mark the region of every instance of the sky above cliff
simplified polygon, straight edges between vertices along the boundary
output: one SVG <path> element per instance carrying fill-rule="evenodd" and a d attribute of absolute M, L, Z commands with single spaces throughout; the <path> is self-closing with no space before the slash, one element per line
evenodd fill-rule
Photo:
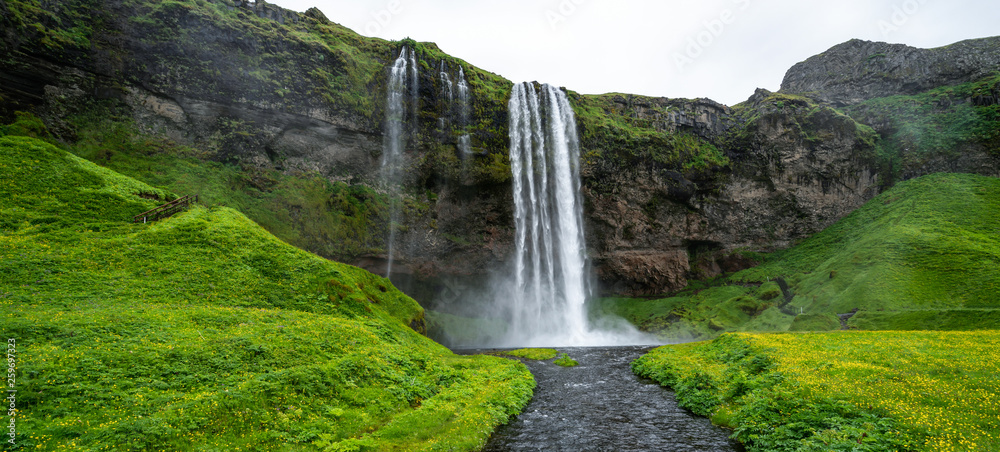
<path fill-rule="evenodd" d="M 642 0 L 508 0 L 501 2 L 442 0 L 268 0 L 283 7 L 301 12 L 315 5 L 330 19 L 364 35 L 393 40 L 407 38 L 435 42 L 447 53 L 512 80 L 546 82 L 586 94 L 618 92 L 678 98 L 706 97 L 730 105 L 746 100 L 759 87 L 777 91 L 788 67 L 852 38 L 900 43 L 923 48 L 938 47 L 966 39 L 999 35 L 1000 2 L 993 0 L 842 0 L 834 2 L 791 0 L 712 0 L 708 1 Z"/>

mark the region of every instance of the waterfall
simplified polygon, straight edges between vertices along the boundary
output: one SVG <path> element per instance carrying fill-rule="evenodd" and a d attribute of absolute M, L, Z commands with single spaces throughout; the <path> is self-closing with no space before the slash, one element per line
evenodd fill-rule
<path fill-rule="evenodd" d="M 454 85 L 449 74 L 447 72 L 447 65 L 442 58 L 439 65 L 439 77 L 443 96 L 444 105 L 442 114 L 439 117 L 439 127 L 441 131 L 446 131 L 449 124 L 449 120 L 451 119 L 454 101 Z"/>
<path fill-rule="evenodd" d="M 470 117 L 469 94 L 469 89 L 463 69 L 460 65 L 458 76 L 458 84 L 457 88 L 459 116 L 459 126 L 464 130 L 469 125 Z M 464 133 L 458 137 L 458 146 L 462 156 L 468 156 L 471 152 L 471 141 L 469 133 Z"/>
<path fill-rule="evenodd" d="M 409 71 L 410 87 L 411 113 L 413 140 L 416 141 L 419 128 L 419 75 L 415 52 L 416 51 L 410 50 L 409 55 Z"/>
<path fill-rule="evenodd" d="M 503 297 L 510 323 L 506 342 L 519 345 L 573 345 L 589 342 L 585 305 L 590 286 L 586 261 L 579 173 L 580 157 L 574 114 L 563 91 L 546 84 L 537 93 L 533 84 L 523 83 L 514 86 L 509 105 L 510 160 L 511 165 L 515 213 L 515 251 L 512 280 Z"/>
<path fill-rule="evenodd" d="M 404 127 L 406 123 L 407 88 L 409 87 L 411 114 L 411 118 L 414 122 L 412 130 L 416 130 L 418 100 L 416 96 L 418 91 L 418 79 L 414 52 L 404 45 L 390 70 L 387 90 L 385 130 L 381 171 L 381 181 L 387 192 L 390 202 L 389 235 L 387 241 L 387 260 L 386 277 L 390 276 L 392 269 L 397 225 L 400 220 L 400 208 L 399 204 L 401 168 L 403 163 L 404 135 Z"/>

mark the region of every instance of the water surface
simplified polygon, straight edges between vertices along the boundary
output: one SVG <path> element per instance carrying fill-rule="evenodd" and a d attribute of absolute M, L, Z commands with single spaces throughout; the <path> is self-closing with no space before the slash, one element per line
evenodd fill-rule
<path fill-rule="evenodd" d="M 484 451 L 512 451 L 742 451 L 740 444 L 728 438 L 729 431 L 712 425 L 709 420 L 693 415 L 677 406 L 672 392 L 649 380 L 641 379 L 632 373 L 629 363 L 652 348 L 647 346 L 628 347 L 560 348 L 580 363 L 577 367 L 563 368 L 546 361 L 525 361 L 538 383 L 534 397 L 522 413 L 495 432 Z"/>

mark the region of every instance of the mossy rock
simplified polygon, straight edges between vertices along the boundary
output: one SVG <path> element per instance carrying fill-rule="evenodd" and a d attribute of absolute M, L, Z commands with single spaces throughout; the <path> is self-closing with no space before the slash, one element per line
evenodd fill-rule
<path fill-rule="evenodd" d="M 559 357 L 552 362 L 558 366 L 565 367 L 574 367 L 580 364 L 577 361 L 571 358 L 568 354 L 564 353 L 560 353 Z"/>

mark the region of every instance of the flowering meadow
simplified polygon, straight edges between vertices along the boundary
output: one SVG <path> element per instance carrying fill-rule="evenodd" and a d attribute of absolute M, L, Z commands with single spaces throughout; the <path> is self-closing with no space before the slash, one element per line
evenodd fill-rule
<path fill-rule="evenodd" d="M 634 371 L 675 389 L 680 403 L 696 413 L 712 416 L 715 422 L 734 428 L 734 435 L 752 450 L 977 451 L 1000 450 L 1000 331 L 951 332 L 850 331 L 833 333 L 725 334 L 715 341 L 662 347 L 632 363 Z"/>

